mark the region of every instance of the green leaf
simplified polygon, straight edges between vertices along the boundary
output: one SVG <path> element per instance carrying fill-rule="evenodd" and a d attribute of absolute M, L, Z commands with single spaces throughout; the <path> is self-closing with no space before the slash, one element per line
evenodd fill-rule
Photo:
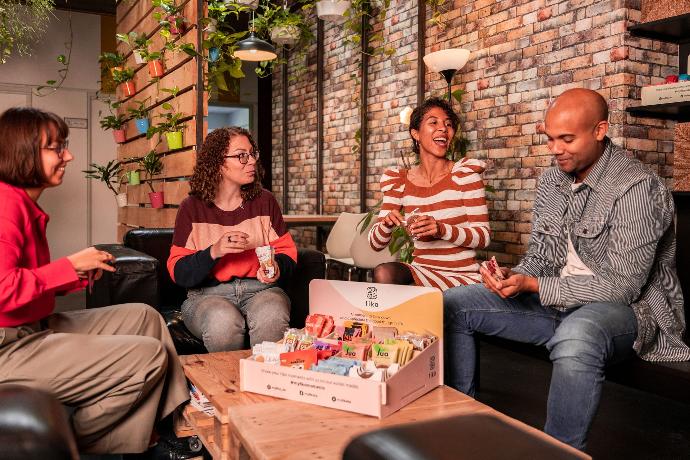
<path fill-rule="evenodd" d="M 49 80 L 45 82 L 47 83 L 45 84 L 50 85 L 54 85 L 56 82 L 56 80 Z"/>

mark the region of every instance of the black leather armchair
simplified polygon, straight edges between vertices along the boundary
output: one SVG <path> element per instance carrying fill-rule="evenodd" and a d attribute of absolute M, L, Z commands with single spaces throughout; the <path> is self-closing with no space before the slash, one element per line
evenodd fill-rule
<path fill-rule="evenodd" d="M 75 439 L 64 407 L 55 398 L 44 392 L 17 385 L 0 385 L 0 457 L 7 460 L 79 460 Z"/>
<path fill-rule="evenodd" d="M 202 353 L 206 351 L 202 342 L 188 331 L 182 321 L 179 309 L 186 298 L 186 290 L 173 282 L 168 273 L 166 265 L 172 242 L 173 228 L 161 229 L 132 229 L 124 237 L 124 244 L 103 244 L 96 247 L 114 254 L 116 271 L 112 273 L 104 272 L 103 277 L 95 283 L 91 292 L 87 294 L 86 304 L 88 308 L 131 302 L 144 302 L 156 308 L 165 318 L 179 354 Z M 313 279 L 324 278 L 325 257 L 321 252 L 309 249 L 299 249 L 297 266 L 294 274 L 283 286 L 291 301 L 291 313 L 290 326 L 295 327 L 303 327 L 308 311 L 309 282 Z"/>

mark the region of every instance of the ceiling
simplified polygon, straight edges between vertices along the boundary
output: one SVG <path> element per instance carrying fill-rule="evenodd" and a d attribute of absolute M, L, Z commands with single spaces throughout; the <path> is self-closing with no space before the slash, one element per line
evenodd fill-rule
<path fill-rule="evenodd" d="M 55 5 L 57 9 L 68 10 L 72 11 L 104 15 L 115 15 L 116 7 L 116 0 L 55 0 Z"/>

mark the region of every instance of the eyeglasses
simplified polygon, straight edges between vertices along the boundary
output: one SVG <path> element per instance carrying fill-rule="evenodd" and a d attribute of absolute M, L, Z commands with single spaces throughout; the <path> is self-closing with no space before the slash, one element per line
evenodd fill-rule
<path fill-rule="evenodd" d="M 66 140 L 61 144 L 56 145 L 58 146 L 52 147 L 43 147 L 43 149 L 50 150 L 54 151 L 58 157 L 58 158 L 62 159 L 63 154 L 66 149 L 68 148 L 69 143 L 70 142 Z"/>
<path fill-rule="evenodd" d="M 249 160 L 250 157 L 258 161 L 259 157 L 259 153 L 260 152 L 257 151 L 253 152 L 243 152 L 239 154 L 235 155 L 224 155 L 224 158 L 237 158 L 241 164 L 247 164 Z"/>

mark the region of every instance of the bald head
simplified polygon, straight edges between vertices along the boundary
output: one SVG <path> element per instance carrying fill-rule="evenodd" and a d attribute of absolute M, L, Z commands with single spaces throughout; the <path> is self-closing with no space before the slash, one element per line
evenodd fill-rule
<path fill-rule="evenodd" d="M 579 121 L 591 125 L 608 120 L 608 106 L 606 100 L 598 93 L 589 89 L 577 88 L 568 90 L 563 93 L 554 100 L 548 108 L 546 117 L 548 118 L 550 114 L 555 113 L 568 116 L 575 122 Z"/>

